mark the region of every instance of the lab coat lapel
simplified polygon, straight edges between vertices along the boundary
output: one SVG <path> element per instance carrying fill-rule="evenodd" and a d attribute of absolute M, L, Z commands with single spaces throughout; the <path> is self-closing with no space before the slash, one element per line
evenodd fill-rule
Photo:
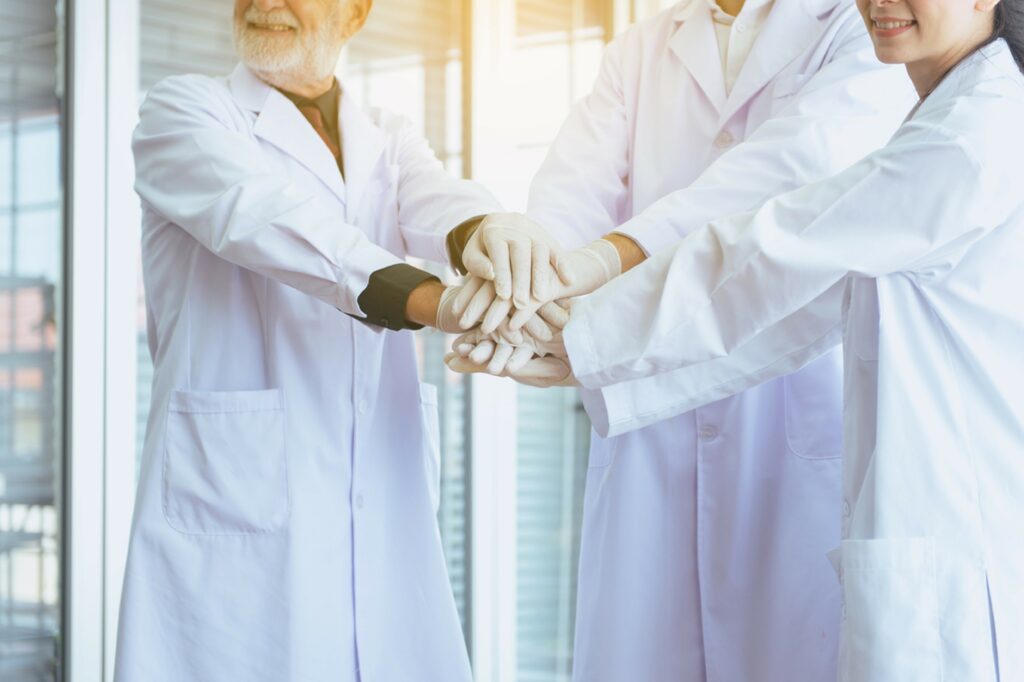
<path fill-rule="evenodd" d="M 813 37 L 823 31 L 830 11 L 836 7 L 836 0 L 777 0 L 764 24 L 729 96 L 721 118 L 723 124 L 741 109 L 779 73 L 814 42 Z"/>
<path fill-rule="evenodd" d="M 349 94 L 343 94 L 339 114 L 347 193 L 346 210 L 348 222 L 355 221 L 363 199 L 373 179 L 381 171 L 378 162 L 385 147 L 385 138 L 383 133 L 370 119 L 359 104 Z"/>
<path fill-rule="evenodd" d="M 345 203 L 345 187 L 335 159 L 311 125 L 290 100 L 275 89 L 262 81 L 243 65 L 239 65 L 231 76 L 231 87 L 237 101 L 243 106 L 258 114 L 254 129 L 255 135 L 288 154 L 317 176 L 338 198 L 341 202 Z"/>
<path fill-rule="evenodd" d="M 720 53 L 710 11 L 703 0 L 692 0 L 690 4 L 680 7 L 676 15 L 676 21 L 681 23 L 670 40 L 670 47 L 688 70 L 717 112 L 721 112 L 726 102 L 726 94 Z"/>

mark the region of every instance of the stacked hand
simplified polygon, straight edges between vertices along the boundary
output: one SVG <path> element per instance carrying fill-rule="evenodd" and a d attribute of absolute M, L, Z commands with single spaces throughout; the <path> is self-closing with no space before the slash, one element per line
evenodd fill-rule
<path fill-rule="evenodd" d="M 546 387 L 576 385 L 560 335 L 569 318 L 569 303 L 572 298 L 591 293 L 619 274 L 622 266 L 616 246 L 605 240 L 598 240 L 578 251 L 564 252 L 556 241 L 539 226 L 524 216 L 513 214 L 496 214 L 485 219 L 469 241 L 462 257 L 470 275 L 463 284 L 445 290 L 438 312 L 438 328 L 451 333 L 468 332 L 459 337 L 446 361 L 453 370 L 465 373 L 485 372 L 499 376 L 507 376 L 529 385 Z"/>
<path fill-rule="evenodd" d="M 508 343 L 501 334 L 486 334 L 479 329 L 461 335 L 453 344 L 454 352 L 445 357 L 445 361 L 452 370 L 463 373 L 487 373 L 492 375 L 512 378 L 521 383 L 538 387 L 571 386 L 576 385 L 559 330 L 551 341 L 541 341 L 524 332 L 522 342 L 516 344 Z"/>

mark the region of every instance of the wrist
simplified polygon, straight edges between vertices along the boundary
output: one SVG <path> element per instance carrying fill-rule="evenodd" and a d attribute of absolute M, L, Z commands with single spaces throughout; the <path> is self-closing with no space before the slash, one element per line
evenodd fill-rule
<path fill-rule="evenodd" d="M 620 258 L 621 266 L 621 271 L 624 273 L 646 260 L 647 256 L 643 249 L 631 238 L 625 235 L 617 233 L 613 233 L 602 237 L 616 247 Z"/>
<path fill-rule="evenodd" d="M 412 290 L 407 300 L 406 307 L 406 320 L 424 326 L 436 327 L 437 321 L 437 314 L 442 295 L 445 290 L 445 286 L 437 280 L 429 280 L 422 283 Z"/>

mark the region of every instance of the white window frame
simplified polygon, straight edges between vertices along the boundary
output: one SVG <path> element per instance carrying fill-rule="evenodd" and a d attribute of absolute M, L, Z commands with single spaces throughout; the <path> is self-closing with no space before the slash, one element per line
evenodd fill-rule
<path fill-rule="evenodd" d="M 64 392 L 64 532 L 63 629 L 65 679 L 74 682 L 112 681 L 118 611 L 134 494 L 135 442 L 135 364 L 125 359 L 135 357 L 135 305 L 139 235 L 138 203 L 132 192 L 133 176 L 129 139 L 137 106 L 138 0 L 65 0 L 67 48 L 66 158 Z"/>

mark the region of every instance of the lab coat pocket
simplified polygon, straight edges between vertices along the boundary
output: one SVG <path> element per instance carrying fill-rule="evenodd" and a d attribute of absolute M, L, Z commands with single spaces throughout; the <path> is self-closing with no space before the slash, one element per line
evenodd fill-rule
<path fill-rule="evenodd" d="M 424 429 L 424 459 L 425 473 L 432 505 L 435 513 L 439 510 L 440 494 L 440 473 L 441 451 L 438 395 L 437 386 L 421 382 L 420 387 L 421 410 Z"/>
<path fill-rule="evenodd" d="M 843 437 L 842 355 L 837 349 L 816 360 L 802 369 L 783 378 L 786 437 L 790 451 L 798 457 L 805 459 L 833 459 L 841 457 Z"/>
<path fill-rule="evenodd" d="M 840 659 L 840 681 L 845 682 L 934 682 L 943 678 L 938 601 L 935 543 L 929 538 L 902 539 L 848 540 L 842 543 L 841 572 L 844 594 L 844 646 Z"/>
<path fill-rule="evenodd" d="M 290 515 L 290 504 L 285 437 L 285 414 L 281 392 L 273 389 L 257 391 L 218 392 L 177 391 L 172 395 L 167 419 L 163 468 L 163 506 L 166 521 L 181 533 L 216 535 L 264 534 L 284 528 Z"/>

